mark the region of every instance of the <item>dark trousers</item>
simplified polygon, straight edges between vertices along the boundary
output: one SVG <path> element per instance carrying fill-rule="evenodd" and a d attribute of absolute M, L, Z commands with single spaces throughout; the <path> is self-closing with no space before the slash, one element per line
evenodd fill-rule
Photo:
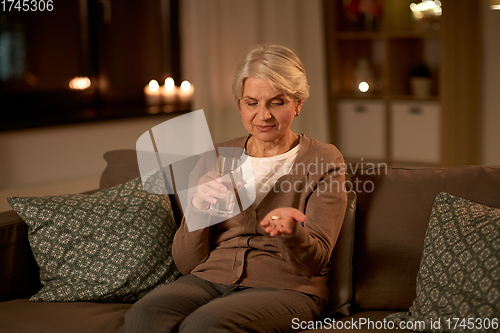
<path fill-rule="evenodd" d="M 326 309 L 326 302 L 320 298 L 296 291 L 271 288 L 253 288 L 234 285 L 225 285 L 209 282 L 194 275 L 188 275 L 153 291 L 134 304 L 126 314 L 124 333 L 186 332 L 190 333 L 213 332 L 292 332 L 293 321 L 301 321 L 320 320 Z"/>

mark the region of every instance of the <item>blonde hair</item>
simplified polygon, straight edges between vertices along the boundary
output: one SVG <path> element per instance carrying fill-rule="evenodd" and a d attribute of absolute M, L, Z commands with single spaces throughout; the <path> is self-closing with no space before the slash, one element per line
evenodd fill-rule
<path fill-rule="evenodd" d="M 305 68 L 299 58 L 289 49 L 285 47 L 277 45 L 258 45 L 253 48 L 243 57 L 242 61 L 238 65 L 233 80 L 232 90 L 236 100 L 239 101 L 243 95 L 244 82 L 246 78 L 259 78 L 264 80 L 276 90 L 280 90 L 295 101 L 309 97 L 309 86 L 307 80 Z"/>

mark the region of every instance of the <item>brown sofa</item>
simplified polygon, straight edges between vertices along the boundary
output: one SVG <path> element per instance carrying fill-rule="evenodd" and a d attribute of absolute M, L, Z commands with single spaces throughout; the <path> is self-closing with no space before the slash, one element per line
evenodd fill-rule
<path fill-rule="evenodd" d="M 341 234 L 332 256 L 332 272 L 330 278 L 330 299 L 329 316 L 338 320 L 364 324 L 357 330 L 350 329 L 345 331 L 368 331 L 368 322 L 382 321 L 384 317 L 393 312 L 407 311 L 416 295 L 416 278 L 423 250 L 423 242 L 432 206 L 436 195 L 443 191 L 490 206 L 500 208 L 500 167 L 470 166 L 451 168 L 410 168 L 384 167 L 367 169 L 365 164 L 363 172 L 350 173 L 348 178 L 356 194 L 349 192 L 349 205 Z M 38 268 L 30 249 L 27 236 L 27 226 L 14 211 L 0 213 L 0 333 L 17 332 L 23 333 L 38 332 L 62 333 L 91 332 L 121 332 L 124 314 L 131 307 L 130 303 L 66 302 L 29 303 L 28 298 L 41 288 L 38 275 Z M 108 152 L 104 157 L 108 165 L 102 176 L 100 186 L 101 190 L 139 176 L 135 151 L 130 150 Z M 175 198 L 171 196 L 175 217 L 178 222 L 180 214 Z M 361 169 L 355 166 L 347 170 Z"/>

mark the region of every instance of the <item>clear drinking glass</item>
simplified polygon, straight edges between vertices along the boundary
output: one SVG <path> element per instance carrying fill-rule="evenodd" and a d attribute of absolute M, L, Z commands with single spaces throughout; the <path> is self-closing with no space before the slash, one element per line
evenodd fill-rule
<path fill-rule="evenodd" d="M 210 204 L 210 214 L 214 216 L 225 217 L 230 217 L 233 215 L 234 207 L 236 203 L 236 198 L 235 191 L 237 188 L 237 183 L 242 182 L 242 177 L 240 159 L 235 157 L 231 157 L 219 156 L 216 169 L 219 174 L 222 178 L 222 184 L 227 188 L 226 197 L 224 198 L 217 198 L 217 202 L 214 204 Z"/>

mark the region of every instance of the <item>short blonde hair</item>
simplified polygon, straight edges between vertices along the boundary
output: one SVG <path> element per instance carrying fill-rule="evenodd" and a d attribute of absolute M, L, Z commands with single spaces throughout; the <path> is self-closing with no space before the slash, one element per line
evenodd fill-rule
<path fill-rule="evenodd" d="M 272 86 L 276 90 L 280 90 L 295 101 L 309 97 L 309 86 L 307 80 L 305 68 L 299 58 L 289 49 L 285 47 L 277 45 L 258 45 L 253 48 L 246 54 L 238 65 L 234 76 L 232 88 L 233 93 L 237 102 L 243 97 L 244 82 L 246 78 L 258 78 L 262 79 Z"/>

